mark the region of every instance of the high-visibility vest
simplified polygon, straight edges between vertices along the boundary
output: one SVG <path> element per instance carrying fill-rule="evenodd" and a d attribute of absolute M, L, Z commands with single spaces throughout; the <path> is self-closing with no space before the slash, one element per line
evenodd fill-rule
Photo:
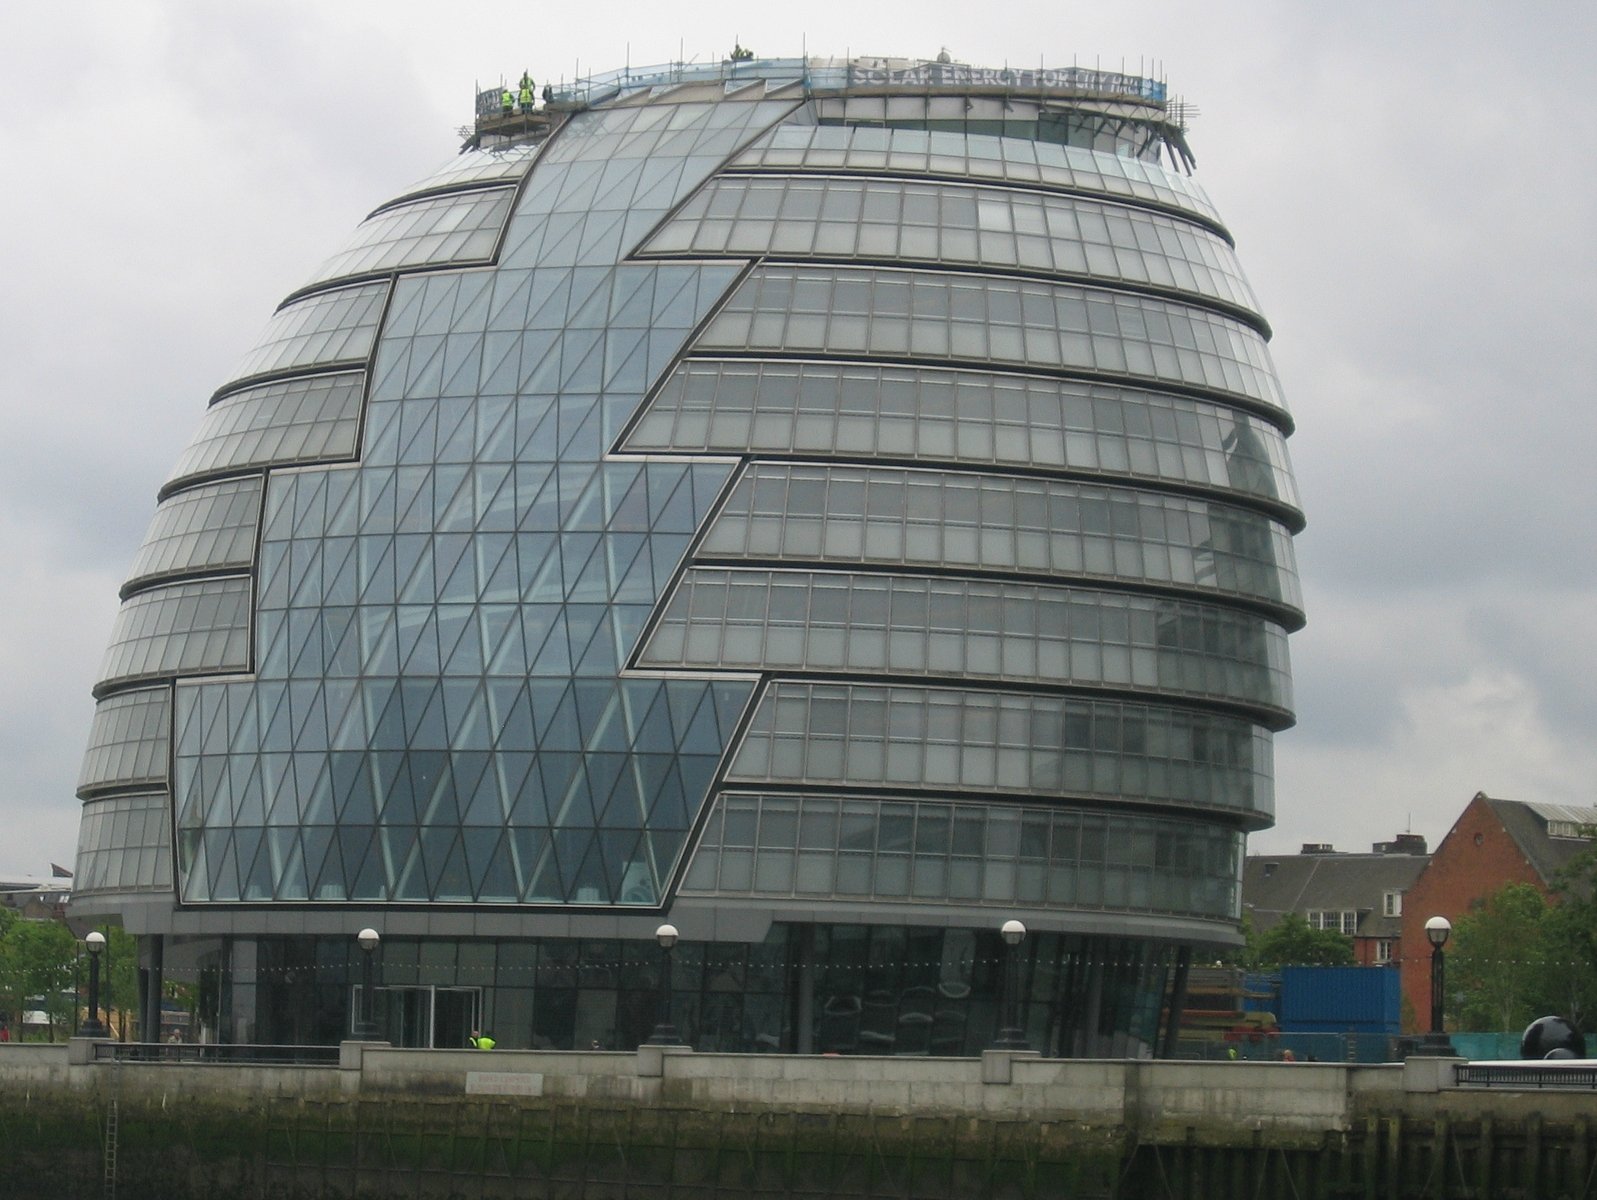
<path fill-rule="evenodd" d="M 483 1035 L 476 1039 L 475 1044 L 476 1048 L 482 1050 L 492 1050 L 495 1046 L 495 1041 L 489 1035 Z"/>
<path fill-rule="evenodd" d="M 504 111 L 508 112 L 512 110 L 514 106 L 514 97 L 512 92 L 507 88 L 502 91 L 502 107 Z"/>
<path fill-rule="evenodd" d="M 533 107 L 534 97 L 532 89 L 528 86 L 524 86 L 520 89 L 519 98 L 519 104 L 524 111 L 529 110 Z"/>

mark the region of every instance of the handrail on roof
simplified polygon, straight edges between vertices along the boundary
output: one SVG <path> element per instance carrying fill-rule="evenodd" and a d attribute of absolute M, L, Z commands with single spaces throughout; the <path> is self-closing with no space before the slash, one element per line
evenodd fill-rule
<path fill-rule="evenodd" d="M 915 87 L 936 90 L 994 89 L 1077 96 L 1094 95 L 1165 106 L 1169 97 L 1164 81 L 1088 67 L 986 68 L 944 61 L 855 57 L 843 59 L 815 56 L 731 59 L 710 63 L 676 62 L 618 69 L 590 75 L 549 87 L 550 102 L 563 106 L 589 106 L 620 92 L 696 82 L 724 83 L 758 79 L 801 82 L 809 92 L 878 87 Z M 489 115 L 485 109 L 497 109 L 502 89 L 495 87 L 478 92 L 478 116 Z"/>

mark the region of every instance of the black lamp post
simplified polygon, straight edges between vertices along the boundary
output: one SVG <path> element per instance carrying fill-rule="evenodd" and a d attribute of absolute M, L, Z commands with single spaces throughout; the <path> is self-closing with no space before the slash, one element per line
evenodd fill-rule
<path fill-rule="evenodd" d="M 662 952 L 660 986 L 656 1027 L 646 1044 L 653 1045 L 680 1045 L 681 1040 L 671 1018 L 672 951 L 679 938 L 678 929 L 667 922 L 657 928 L 655 936 Z"/>
<path fill-rule="evenodd" d="M 89 978 L 88 1018 L 79 1029 L 79 1036 L 89 1038 L 106 1038 L 110 1035 L 99 1019 L 100 998 L 99 993 L 99 979 L 100 957 L 107 943 L 104 935 L 97 931 L 92 931 L 84 938 L 89 957 L 90 970 Z"/>
<path fill-rule="evenodd" d="M 1029 1044 L 1020 1026 L 1019 947 L 1026 934 L 1026 927 L 1019 920 L 1011 919 L 1004 922 L 1000 929 L 1005 948 L 1003 992 L 1004 1025 L 993 1044 L 994 1049 L 1029 1050 Z"/>
<path fill-rule="evenodd" d="M 1432 947 L 1430 986 L 1431 990 L 1430 1029 L 1414 1052 L 1421 1056 L 1455 1057 L 1457 1052 L 1444 1030 L 1445 958 L 1443 948 L 1451 934 L 1451 924 L 1445 917 L 1433 916 L 1425 924 L 1425 934 Z"/>
<path fill-rule="evenodd" d="M 380 943 L 380 936 L 375 929 L 368 927 L 358 932 L 357 939 L 362 952 L 362 972 L 361 1001 L 359 1007 L 359 1018 L 354 1025 L 354 1039 L 360 1041 L 374 1041 L 379 1039 L 374 1017 L 374 963 L 375 953 Z"/>

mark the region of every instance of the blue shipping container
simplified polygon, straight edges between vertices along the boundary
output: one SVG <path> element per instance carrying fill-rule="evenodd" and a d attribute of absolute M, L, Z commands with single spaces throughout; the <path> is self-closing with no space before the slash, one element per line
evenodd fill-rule
<path fill-rule="evenodd" d="M 1297 966 L 1282 968 L 1280 1024 L 1283 1031 L 1314 1032 L 1351 1032 L 1397 1034 L 1400 1026 L 1400 973 L 1391 967 L 1313 967 Z"/>

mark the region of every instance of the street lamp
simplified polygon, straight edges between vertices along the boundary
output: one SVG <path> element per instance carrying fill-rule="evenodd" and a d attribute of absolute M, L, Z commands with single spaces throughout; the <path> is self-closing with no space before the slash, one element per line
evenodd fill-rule
<path fill-rule="evenodd" d="M 375 929 L 368 927 L 362 929 L 356 936 L 363 955 L 362 970 L 361 1002 L 358 1007 L 359 1017 L 354 1026 L 354 1039 L 360 1041 L 378 1041 L 378 1033 L 374 1018 L 374 963 L 375 953 L 380 943 L 380 936 Z"/>
<path fill-rule="evenodd" d="M 89 981 L 88 1018 L 80 1028 L 79 1036 L 90 1038 L 106 1038 L 110 1035 L 99 1019 L 99 971 L 100 957 L 107 943 L 104 935 L 97 931 L 91 931 L 84 939 L 89 958 L 90 968 Z"/>
<path fill-rule="evenodd" d="M 660 986 L 656 1026 L 646 1045 L 680 1045 L 681 1040 L 671 1018 L 672 951 L 679 938 L 678 930 L 673 924 L 660 924 L 655 933 L 655 938 L 662 951 Z"/>
<path fill-rule="evenodd" d="M 1019 947 L 1026 934 L 1026 928 L 1020 920 L 1011 919 L 1004 922 L 1000 929 L 1000 934 L 1005 946 L 1003 993 L 1005 1022 L 993 1045 L 995 1049 L 1030 1050 L 1024 1031 L 1020 1027 Z"/>
<path fill-rule="evenodd" d="M 1431 1027 L 1422 1047 L 1422 1053 L 1437 1056 L 1455 1056 L 1456 1051 L 1444 1031 L 1444 991 L 1445 957 L 1443 948 L 1450 937 L 1451 923 L 1443 916 L 1432 916 L 1425 924 L 1425 934 L 1432 947 L 1431 970 Z"/>

